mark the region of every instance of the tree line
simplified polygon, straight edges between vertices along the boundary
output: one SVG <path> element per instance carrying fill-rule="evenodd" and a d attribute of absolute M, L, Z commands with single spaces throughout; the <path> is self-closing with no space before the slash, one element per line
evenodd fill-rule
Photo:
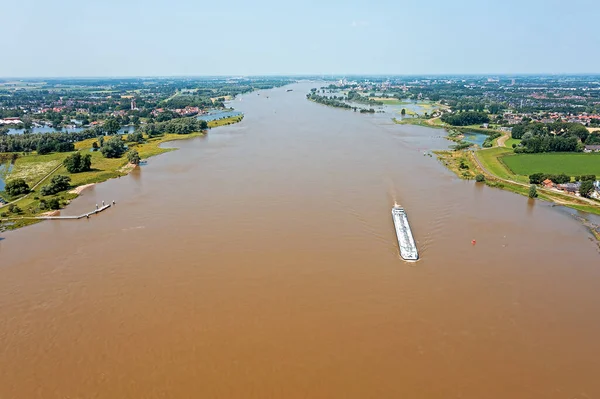
<path fill-rule="evenodd" d="M 40 154 L 47 154 L 53 152 L 69 152 L 74 151 L 74 143 L 83 140 L 106 135 L 115 135 L 120 127 L 119 123 L 114 119 L 108 119 L 104 125 L 76 132 L 30 133 L 7 135 L 0 135 L 0 153 L 31 152 L 36 151 Z M 147 124 L 142 126 L 138 131 L 153 136 L 159 135 L 164 133 L 187 134 L 205 130 L 209 127 L 206 121 L 191 117 L 189 118 L 179 118 L 166 121 Z"/>
<path fill-rule="evenodd" d="M 7 135 L 0 135 L 0 152 L 32 152 L 41 149 L 42 153 L 55 152 L 64 152 L 73 151 L 73 143 L 98 136 L 103 134 L 102 129 L 92 128 L 77 132 L 30 133 Z"/>
<path fill-rule="evenodd" d="M 209 127 L 206 121 L 197 119 L 194 117 L 189 118 L 179 118 L 161 122 L 150 123 L 145 125 L 141 128 L 141 132 L 146 134 L 151 137 L 166 133 L 183 134 L 188 134 L 205 130 Z"/>
<path fill-rule="evenodd" d="M 600 141 L 600 137 L 596 134 L 590 134 L 588 130 L 581 124 L 575 123 L 555 122 L 547 124 L 535 122 L 528 122 L 519 124 L 514 126 L 511 133 L 513 138 L 518 139 L 522 139 L 520 145 L 515 148 L 515 153 L 532 153 L 555 152 L 573 152 L 582 151 L 585 144 L 592 144 Z"/>
<path fill-rule="evenodd" d="M 445 113 L 441 118 L 442 121 L 449 124 L 453 126 L 458 126 L 477 125 L 485 123 L 489 123 L 489 118 L 488 114 L 484 112 L 472 111 L 468 111 L 464 112 L 456 113 L 453 114 Z"/>
<path fill-rule="evenodd" d="M 351 109 L 355 111 L 360 110 L 361 113 L 375 113 L 375 110 L 371 108 L 369 109 L 361 108 L 354 106 L 352 106 L 342 101 L 336 99 L 318 95 L 316 92 L 311 90 L 311 93 L 306 95 L 307 99 L 324 105 L 341 108 L 347 109 Z"/>

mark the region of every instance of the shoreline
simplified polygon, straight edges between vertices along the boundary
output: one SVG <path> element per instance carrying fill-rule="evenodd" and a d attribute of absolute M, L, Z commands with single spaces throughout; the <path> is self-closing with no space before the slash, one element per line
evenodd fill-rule
<path fill-rule="evenodd" d="M 528 197 L 530 184 L 516 181 L 498 176 L 483 166 L 477 154 L 479 151 L 486 151 L 485 149 L 478 150 L 442 150 L 432 151 L 440 162 L 449 170 L 455 174 L 458 178 L 465 180 L 474 180 L 479 173 L 485 177 L 484 184 L 490 187 L 498 188 Z M 591 214 L 600 215 L 600 203 L 589 199 L 566 194 L 560 192 L 539 187 L 537 187 L 538 199 Z"/>
<path fill-rule="evenodd" d="M 490 150 L 503 151 L 510 150 L 505 143 L 511 138 L 510 133 L 494 129 L 478 129 L 471 127 L 457 127 L 446 125 L 435 125 L 431 123 L 422 123 L 430 120 L 426 120 L 419 123 L 408 123 L 422 126 L 445 129 L 448 134 L 444 137 L 451 141 L 459 143 L 467 130 L 489 135 L 501 134 L 492 140 L 492 147 L 480 148 L 453 149 L 432 151 L 440 162 L 460 179 L 467 180 L 474 180 L 479 173 L 486 178 L 482 183 L 488 186 L 498 188 L 528 197 L 530 185 L 528 181 L 522 181 L 511 179 L 512 171 L 507 171 L 506 176 L 500 176 L 488 167 L 484 166 L 480 155 L 484 152 L 491 154 Z M 584 212 L 600 216 L 600 201 L 595 201 L 591 199 L 566 194 L 561 191 L 552 190 L 541 187 L 536 187 L 538 192 L 538 199 Z M 500 155 L 495 158 L 504 168 L 508 169 L 502 160 Z M 404 124 L 394 118 L 394 123 Z M 454 131 L 459 134 L 452 135 Z"/>
<path fill-rule="evenodd" d="M 127 175 L 138 166 L 127 162 L 124 155 L 120 158 L 110 160 L 118 165 L 110 170 L 96 170 L 79 184 L 75 184 L 66 191 L 60 192 L 47 198 L 58 197 L 65 204 L 60 209 L 56 210 L 41 209 L 37 212 L 29 212 L 25 214 L 17 214 L 13 216 L 0 216 L 0 232 L 14 230 L 41 222 L 43 220 L 34 218 L 45 214 L 63 210 L 86 189 L 115 178 Z M 130 147 L 135 150 L 142 145 L 146 146 L 140 154 L 140 159 L 144 160 L 167 152 L 176 151 L 178 148 L 162 148 L 162 144 L 175 141 L 191 139 L 204 136 L 213 128 L 229 125 L 241 122 L 245 118 L 243 114 L 208 122 L 208 130 L 200 132 L 193 132 L 189 134 L 181 134 L 167 133 L 162 136 L 154 138 L 148 138 L 145 143 Z M 40 194 L 35 189 L 64 168 L 62 163 L 44 176 L 34 185 L 29 193 L 17 199 L 0 206 L 0 214 L 6 215 L 9 204 L 14 204 L 24 209 L 39 200 Z M 76 151 L 82 151 L 89 150 L 96 139 L 89 139 L 76 143 Z M 91 172 L 81 172 L 79 179 L 83 174 Z M 65 158 L 71 153 L 64 153 Z"/>

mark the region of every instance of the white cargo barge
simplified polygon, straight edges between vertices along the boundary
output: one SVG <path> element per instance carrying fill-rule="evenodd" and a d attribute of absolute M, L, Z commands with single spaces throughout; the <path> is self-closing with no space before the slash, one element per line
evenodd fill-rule
<path fill-rule="evenodd" d="M 416 261 L 419 257 L 415 241 L 413 237 L 406 213 L 402 207 L 396 206 L 392 210 L 392 214 L 398 240 L 400 250 L 400 254 L 403 259 L 409 261 Z"/>

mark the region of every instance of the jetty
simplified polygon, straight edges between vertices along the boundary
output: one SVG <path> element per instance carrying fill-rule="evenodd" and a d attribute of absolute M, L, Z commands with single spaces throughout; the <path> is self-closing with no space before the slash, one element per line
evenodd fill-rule
<path fill-rule="evenodd" d="M 400 250 L 400 254 L 403 259 L 407 261 L 417 261 L 419 257 L 416 245 L 408 220 L 405 210 L 399 206 L 394 206 L 392 209 L 392 214 L 398 240 Z"/>
<path fill-rule="evenodd" d="M 107 209 L 116 204 L 115 200 L 110 204 L 104 204 L 104 200 L 101 206 L 96 205 L 96 209 L 90 212 L 81 215 L 71 216 L 40 216 L 34 217 L 34 219 L 43 220 L 76 220 L 84 218 L 88 218 L 93 215 L 97 214 Z"/>

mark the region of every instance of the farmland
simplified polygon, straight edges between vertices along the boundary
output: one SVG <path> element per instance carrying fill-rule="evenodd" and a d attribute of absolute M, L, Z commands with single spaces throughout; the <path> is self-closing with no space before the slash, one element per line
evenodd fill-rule
<path fill-rule="evenodd" d="M 589 174 L 593 174 L 600 175 L 600 154 L 564 153 L 545 153 L 541 154 L 521 154 L 505 156 L 501 158 L 502 162 L 514 173 L 518 175 L 529 175 L 535 173 L 542 173 L 557 174 L 564 173 L 570 176 Z"/>

